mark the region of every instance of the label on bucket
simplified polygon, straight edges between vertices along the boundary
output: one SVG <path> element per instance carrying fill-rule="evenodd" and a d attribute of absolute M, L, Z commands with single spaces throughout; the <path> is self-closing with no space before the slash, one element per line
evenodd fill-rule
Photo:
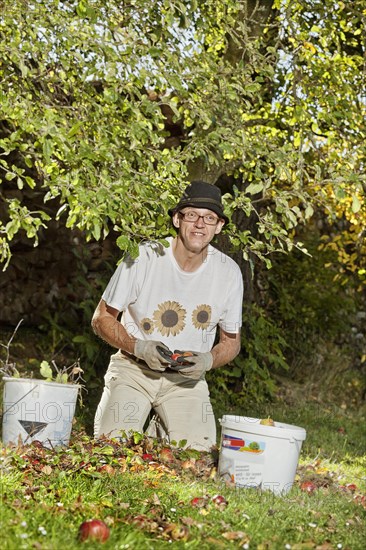
<path fill-rule="evenodd" d="M 225 448 L 241 452 L 245 452 L 257 454 L 261 454 L 265 451 L 266 443 L 262 441 L 238 438 L 230 435 L 223 434 L 222 442 L 222 446 Z"/>
<path fill-rule="evenodd" d="M 223 449 L 220 459 L 219 471 L 221 476 L 229 480 L 239 487 L 250 487 L 259 488 L 262 486 L 264 471 L 264 457 L 260 455 L 240 454 L 236 452 L 233 453 L 231 450 Z"/>
<path fill-rule="evenodd" d="M 231 434 L 222 433 L 222 446 L 219 466 L 220 474 L 225 478 L 229 479 L 239 487 L 254 487 L 259 488 L 262 486 L 264 473 L 266 449 L 266 442 L 260 439 L 253 439 L 253 433 L 249 439 L 245 433 L 242 437 L 238 437 Z"/>
<path fill-rule="evenodd" d="M 264 464 L 256 463 L 245 463 L 237 461 L 234 461 L 234 470 L 233 475 L 234 481 L 237 486 L 247 487 L 251 487 L 260 488 L 262 483 L 263 477 L 263 472 Z"/>

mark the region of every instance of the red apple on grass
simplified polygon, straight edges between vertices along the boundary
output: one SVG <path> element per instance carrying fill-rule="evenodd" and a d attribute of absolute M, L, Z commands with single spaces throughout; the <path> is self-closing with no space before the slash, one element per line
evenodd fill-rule
<path fill-rule="evenodd" d="M 80 525 L 78 535 L 79 540 L 83 542 L 87 540 L 95 540 L 103 543 L 108 540 L 110 535 L 110 531 L 108 527 L 102 520 L 95 519 L 85 521 Z"/>
<path fill-rule="evenodd" d="M 225 507 L 228 503 L 226 499 L 221 495 L 218 494 L 212 497 L 212 502 L 213 500 L 214 504 L 220 507 Z"/>
<path fill-rule="evenodd" d="M 309 481 L 305 481 L 301 483 L 300 488 L 303 491 L 309 493 L 313 493 L 317 488 L 317 487 L 313 482 Z"/>
<path fill-rule="evenodd" d="M 154 459 L 153 455 L 150 453 L 145 453 L 142 455 L 142 459 L 145 461 L 153 461 Z"/>
<path fill-rule="evenodd" d="M 164 448 L 160 450 L 159 457 L 162 462 L 173 462 L 175 459 L 172 450 L 169 448 Z"/>
<path fill-rule="evenodd" d="M 207 501 L 208 500 L 202 497 L 194 497 L 190 502 L 191 506 L 199 508 L 202 508 L 206 505 Z"/>
<path fill-rule="evenodd" d="M 194 468 L 195 464 L 195 460 L 193 459 L 185 459 L 181 464 L 182 469 L 185 470 L 191 469 Z"/>

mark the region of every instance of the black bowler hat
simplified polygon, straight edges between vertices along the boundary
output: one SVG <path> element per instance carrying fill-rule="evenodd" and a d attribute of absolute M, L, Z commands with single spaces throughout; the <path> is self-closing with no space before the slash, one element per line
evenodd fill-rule
<path fill-rule="evenodd" d="M 224 213 L 221 198 L 221 192 L 219 188 L 213 185 L 203 181 L 193 181 L 185 190 L 183 195 L 178 204 L 173 208 L 168 210 L 169 215 L 172 216 L 177 212 L 186 207 L 191 206 L 191 207 L 208 209 L 216 213 L 221 218 L 225 220 L 225 223 L 228 223 L 229 219 Z"/>

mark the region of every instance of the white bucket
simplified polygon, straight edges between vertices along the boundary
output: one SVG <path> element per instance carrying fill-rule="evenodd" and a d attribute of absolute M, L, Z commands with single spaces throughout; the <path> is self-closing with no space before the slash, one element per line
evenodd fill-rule
<path fill-rule="evenodd" d="M 286 494 L 292 487 L 295 476 L 302 443 L 306 437 L 306 432 L 303 428 L 275 421 L 275 426 L 268 426 L 260 424 L 260 419 L 238 416 L 226 415 L 219 421 L 222 427 L 221 446 L 219 460 L 219 474 L 225 480 L 231 481 L 238 487 L 244 488 L 253 487 L 271 491 L 276 494 Z"/>
<path fill-rule="evenodd" d="M 8 378 L 3 378 L 5 384 L 4 388 L 3 409 L 3 423 L 2 438 L 4 444 L 21 442 L 27 445 L 35 440 L 42 442 L 44 446 L 52 448 L 58 445 L 67 445 L 69 442 L 78 393 L 80 386 L 75 384 L 63 384 L 34 379 Z"/>

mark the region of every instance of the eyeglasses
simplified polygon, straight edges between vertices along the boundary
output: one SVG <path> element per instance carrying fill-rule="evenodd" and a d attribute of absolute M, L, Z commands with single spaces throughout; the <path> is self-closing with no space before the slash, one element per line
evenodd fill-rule
<path fill-rule="evenodd" d="M 184 221 L 195 223 L 196 222 L 201 218 L 202 218 L 205 224 L 208 225 L 217 225 L 220 219 L 220 218 L 217 217 L 211 214 L 206 215 L 202 216 L 193 211 L 188 211 L 186 212 L 178 212 L 179 216 L 181 216 Z"/>

